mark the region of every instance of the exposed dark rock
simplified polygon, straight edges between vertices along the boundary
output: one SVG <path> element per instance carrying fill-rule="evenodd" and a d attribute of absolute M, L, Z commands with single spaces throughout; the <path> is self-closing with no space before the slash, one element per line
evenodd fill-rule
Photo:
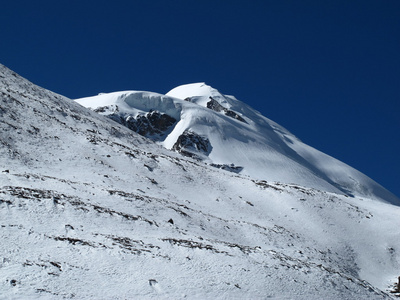
<path fill-rule="evenodd" d="M 207 102 L 207 108 L 211 109 L 217 112 L 224 112 L 225 115 L 245 123 L 247 124 L 247 123 L 244 118 L 243 118 L 235 112 L 224 107 L 221 104 L 211 97 L 209 97 L 211 101 Z"/>
<path fill-rule="evenodd" d="M 135 118 L 131 116 L 120 117 L 122 122 L 121 123 L 130 129 L 138 133 L 143 136 L 151 138 L 151 137 L 164 135 L 167 130 L 176 123 L 176 119 L 169 116 L 170 115 L 164 114 L 156 111 L 152 111 L 144 115 L 140 115 Z"/>
<path fill-rule="evenodd" d="M 72 225 L 68 224 L 66 224 L 65 227 L 65 229 L 74 230 L 74 227 Z"/>
<path fill-rule="evenodd" d="M 207 244 L 202 243 L 191 240 L 178 239 L 172 238 L 163 238 L 162 241 L 169 242 L 174 245 L 185 247 L 193 249 L 201 249 L 210 250 L 216 253 L 221 253 L 228 254 L 226 251 L 222 251 L 214 247 L 213 245 Z"/>
<path fill-rule="evenodd" d="M 398 282 L 393 285 L 393 289 L 389 291 L 391 292 L 390 293 L 394 294 L 395 296 L 400 297 L 400 275 L 398 278 Z"/>
<path fill-rule="evenodd" d="M 225 111 L 223 112 L 227 111 L 227 108 L 223 107 L 221 104 L 211 97 L 210 96 L 210 100 L 211 101 L 207 102 L 207 108 L 211 109 L 217 112 L 218 112 Z"/>
<path fill-rule="evenodd" d="M 145 252 L 150 253 L 151 251 L 150 249 L 155 248 L 159 249 L 159 247 L 151 244 L 146 244 L 141 240 L 134 240 L 127 237 L 124 237 L 112 235 L 105 235 L 106 238 L 111 239 L 113 243 L 112 244 L 113 246 L 117 246 L 123 249 L 128 251 L 133 254 L 141 254 Z"/>
<path fill-rule="evenodd" d="M 0 205 L 1 203 L 5 203 L 9 205 L 10 205 L 13 203 L 9 200 L 0 199 Z"/>
<path fill-rule="evenodd" d="M 59 236 L 53 236 L 55 237 L 50 237 L 48 238 L 52 238 L 57 241 L 65 241 L 73 245 L 77 245 L 75 244 L 81 245 L 93 247 L 96 247 L 96 245 L 88 241 L 83 240 L 76 238 L 65 237 Z"/>
<path fill-rule="evenodd" d="M 158 283 L 157 280 L 153 279 L 149 279 L 149 285 L 152 286 L 156 285 Z"/>
<path fill-rule="evenodd" d="M 274 185 L 269 184 L 267 181 L 263 180 L 258 181 L 254 180 L 252 180 L 256 185 L 260 187 L 265 189 L 270 188 L 271 188 L 277 191 L 283 191 L 283 189 L 279 188 Z"/>
<path fill-rule="evenodd" d="M 182 154 L 182 155 L 198 159 L 201 159 L 201 155 L 207 155 L 211 152 L 212 148 L 210 141 L 206 138 L 199 135 L 194 132 L 186 130 L 184 133 L 179 136 L 177 140 L 172 149 Z"/>
<path fill-rule="evenodd" d="M 57 262 L 50 261 L 50 264 L 57 268 L 59 271 L 62 271 L 61 263 Z"/>
<path fill-rule="evenodd" d="M 99 107 L 93 110 L 98 113 L 104 113 L 108 111 L 113 111 L 111 112 L 115 113 L 119 112 L 119 109 L 117 105 L 111 105 L 109 106 Z"/>
<path fill-rule="evenodd" d="M 212 163 L 210 165 L 219 169 L 220 169 L 236 173 L 238 173 L 243 170 L 243 167 L 239 166 L 235 166 L 234 164 L 226 165 L 228 164 L 216 164 Z"/>
<path fill-rule="evenodd" d="M 126 127 L 136 132 L 141 135 L 151 139 L 156 140 L 166 135 L 168 130 L 176 123 L 176 119 L 166 114 L 156 111 L 151 110 L 147 113 L 143 115 L 139 115 L 135 116 L 128 114 L 124 114 L 119 112 L 118 106 L 108 106 L 104 107 L 100 107 L 95 109 L 96 112 L 104 113 L 107 112 L 112 113 L 106 116 Z"/>
<path fill-rule="evenodd" d="M 154 168 L 146 164 L 143 165 L 151 172 L 155 169 Z"/>
<path fill-rule="evenodd" d="M 157 186 L 158 182 L 152 178 L 147 177 L 152 184 L 156 184 Z"/>
<path fill-rule="evenodd" d="M 226 110 L 225 113 L 225 115 L 238 120 L 242 122 L 247 123 L 242 117 L 233 111 L 229 110 Z"/>

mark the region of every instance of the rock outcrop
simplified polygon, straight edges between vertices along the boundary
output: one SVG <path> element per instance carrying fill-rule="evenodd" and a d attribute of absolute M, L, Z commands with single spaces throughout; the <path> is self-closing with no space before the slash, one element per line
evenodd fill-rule
<path fill-rule="evenodd" d="M 224 107 L 221 104 L 211 97 L 209 97 L 211 101 L 207 102 L 207 108 L 211 109 L 217 112 L 222 112 L 227 116 L 245 123 L 247 124 L 247 123 L 244 118 L 243 118 L 235 112 Z"/>
<path fill-rule="evenodd" d="M 210 141 L 207 138 L 203 137 L 192 131 L 187 131 L 186 131 L 178 137 L 178 138 L 172 149 L 176 151 L 185 156 L 186 156 L 201 160 L 203 156 L 207 156 L 211 152 L 212 148 Z"/>
<path fill-rule="evenodd" d="M 177 121 L 176 119 L 164 113 L 158 111 L 152 110 L 145 114 L 133 115 L 119 112 L 118 106 L 111 107 L 110 105 L 106 107 L 100 107 L 95 109 L 95 111 L 100 113 L 104 113 L 112 111 L 112 113 L 106 115 L 111 119 L 125 126 L 135 132 L 143 136 L 151 139 L 157 141 L 166 136 L 171 128 Z"/>

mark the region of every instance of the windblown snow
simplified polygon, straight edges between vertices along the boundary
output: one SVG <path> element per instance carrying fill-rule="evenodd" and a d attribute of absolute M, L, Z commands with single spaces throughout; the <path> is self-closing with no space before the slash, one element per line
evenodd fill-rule
<path fill-rule="evenodd" d="M 224 95 L 203 83 L 181 86 L 164 95 L 148 92 L 126 91 L 81 99 L 76 102 L 39 87 L 0 65 L 0 257 L 0 299 L 266 299 L 389 299 L 398 295 L 395 284 L 400 273 L 400 210 L 396 197 L 360 172 L 304 144 L 285 129 L 233 97 Z"/>

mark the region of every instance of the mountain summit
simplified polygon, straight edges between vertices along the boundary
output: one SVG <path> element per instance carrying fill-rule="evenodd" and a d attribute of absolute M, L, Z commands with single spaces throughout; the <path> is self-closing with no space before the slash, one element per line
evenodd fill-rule
<path fill-rule="evenodd" d="M 67 98 L 38 87 L 0 64 L 0 299 L 323 299 L 389 299 L 398 294 L 397 278 L 400 274 L 400 235 L 398 227 L 400 207 L 373 198 L 356 196 L 362 189 L 344 192 L 312 172 L 293 152 L 298 147 L 297 155 L 316 151 L 303 144 L 282 128 L 232 97 L 217 95 L 215 90 L 201 84 L 190 85 L 171 91 L 176 97 L 145 92 L 124 92 L 101 95 L 81 101 L 96 102 L 92 111 Z M 254 165 L 245 161 L 263 157 L 260 143 L 266 140 L 270 143 L 262 145 L 268 155 L 260 163 L 270 162 L 277 171 L 285 164 L 313 179 L 310 185 L 284 181 L 287 171 L 278 172 L 283 181 L 272 182 L 249 175 Z M 311 157 L 335 162 L 335 166 L 352 169 L 322 154 Z M 233 154 L 225 153 L 219 148 L 230 142 Z M 372 186 L 359 174 L 361 184 L 367 185 L 366 194 Z M 236 160 L 242 144 L 241 162 Z M 193 95 L 184 90 L 199 90 Z M 317 166 L 316 162 L 308 158 L 309 164 Z M 299 173 L 294 173 L 293 180 L 299 177 Z"/>
<path fill-rule="evenodd" d="M 326 191 L 355 196 L 367 197 L 400 204 L 399 199 L 381 186 L 357 170 L 303 143 L 286 129 L 262 115 L 257 111 L 232 96 L 223 95 L 217 90 L 203 83 L 196 83 L 179 86 L 173 89 L 165 95 L 148 92 L 129 91 L 106 94 L 76 100 L 77 102 L 102 114 L 153 140 L 167 148 L 179 152 L 183 155 L 201 160 L 213 166 L 261 180 L 294 183 Z"/>

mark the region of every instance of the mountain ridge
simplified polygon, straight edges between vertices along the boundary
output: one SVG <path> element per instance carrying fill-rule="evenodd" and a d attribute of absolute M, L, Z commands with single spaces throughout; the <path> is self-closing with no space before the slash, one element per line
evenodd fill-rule
<path fill-rule="evenodd" d="M 126 123 L 124 119 L 136 120 L 137 116 L 152 111 L 156 111 L 175 120 L 160 138 L 155 137 L 151 138 L 168 149 L 177 149 L 177 141 L 183 138 L 187 139 L 185 132 L 191 132 L 192 137 L 195 133 L 197 140 L 206 140 L 212 150 L 208 153 L 202 153 L 193 149 L 189 151 L 183 150 L 185 154 L 197 158 L 214 165 L 228 166 L 233 165 L 241 169 L 240 173 L 257 179 L 270 181 L 291 182 L 333 192 L 340 192 L 352 196 L 356 195 L 368 197 L 372 197 L 400 205 L 400 199 L 365 175 L 351 167 L 303 143 L 286 129 L 275 122 L 268 119 L 244 103 L 231 96 L 223 95 L 217 90 L 203 83 L 182 85 L 173 89 L 165 95 L 149 92 L 124 91 L 79 99 L 75 100 L 86 107 L 98 110 L 103 108 L 102 114 L 122 123 Z M 111 110 L 105 111 L 104 107 L 118 106 L 123 112 L 124 118 L 121 112 Z"/>

